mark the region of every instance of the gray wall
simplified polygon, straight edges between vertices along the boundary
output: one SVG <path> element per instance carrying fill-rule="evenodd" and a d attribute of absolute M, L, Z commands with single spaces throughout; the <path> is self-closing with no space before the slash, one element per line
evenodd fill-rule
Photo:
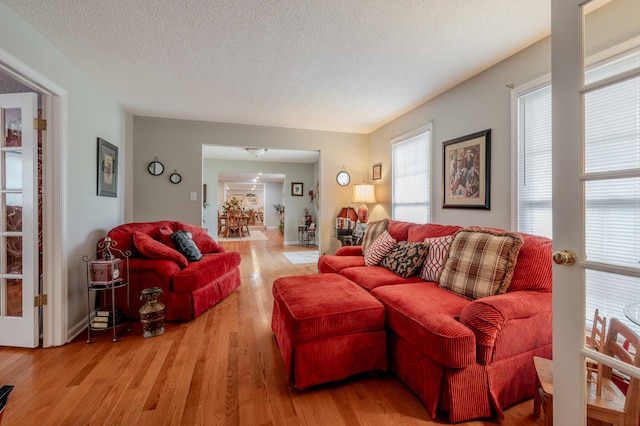
<path fill-rule="evenodd" d="M 352 195 L 352 185 L 343 188 L 337 185 L 335 177 L 344 165 L 352 175 L 352 184 L 370 179 L 370 166 L 367 156 L 367 136 L 357 134 L 281 128 L 142 117 L 136 116 L 133 120 L 133 220 L 140 221 L 166 219 L 179 220 L 197 225 L 201 224 L 202 204 L 200 196 L 203 178 L 212 179 L 203 171 L 202 144 L 245 147 L 256 146 L 278 149 L 304 149 L 321 151 L 318 174 L 313 170 L 300 175 L 300 180 L 292 180 L 285 183 L 284 193 L 290 197 L 290 181 L 304 181 L 304 194 L 315 182 L 313 177 L 320 181 L 321 193 L 318 232 L 321 252 L 333 252 L 341 245 L 333 236 L 334 219 L 341 207 L 349 203 Z M 182 174 L 183 182 L 175 186 L 169 182 L 167 173 L 155 178 L 147 172 L 146 165 L 156 157 L 164 163 L 168 173 L 175 169 Z M 311 206 L 308 202 L 308 196 L 289 198 L 296 199 L 291 206 L 287 206 L 288 211 L 297 212 Z M 193 191 L 198 193 L 198 201 L 189 201 L 189 194 Z M 266 204 L 268 213 L 270 204 Z M 292 238 L 287 234 L 286 240 Z"/>

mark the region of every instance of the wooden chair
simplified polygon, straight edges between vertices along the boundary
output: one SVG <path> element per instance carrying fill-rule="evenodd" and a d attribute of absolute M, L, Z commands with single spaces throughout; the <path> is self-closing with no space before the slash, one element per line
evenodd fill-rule
<path fill-rule="evenodd" d="M 587 336 L 586 347 L 601 353 L 603 347 L 606 334 L 606 317 L 600 317 L 598 308 L 596 309 L 594 315 L 590 336 Z M 587 379 L 588 381 L 596 384 L 596 395 L 601 397 L 602 387 L 602 365 L 598 362 L 587 357 Z"/>
<path fill-rule="evenodd" d="M 8 402 L 9 395 L 15 386 L 11 385 L 5 385 L 0 388 L 0 423 L 2 422 L 2 418 L 4 410 L 5 409 Z"/>
<path fill-rule="evenodd" d="M 226 238 L 228 238 L 230 234 L 236 233 L 241 239 L 242 235 L 242 214 L 240 210 L 227 210 L 226 221 Z"/>
<path fill-rule="evenodd" d="M 544 407 L 545 419 L 545 426 L 553 426 L 553 365 L 551 360 L 535 356 L 533 358 L 536 375 L 536 387 L 534 395 L 534 405 L 533 414 L 537 417 L 539 417 L 541 412 L 541 407 Z"/>
<path fill-rule="evenodd" d="M 623 426 L 638 426 L 640 422 L 640 379 L 630 378 L 626 396 L 612 380 L 612 368 L 603 364 L 602 371 L 602 396 L 596 395 L 595 383 L 587 382 L 587 417 L 592 419 Z M 640 337 L 629 328 L 616 318 L 612 318 L 609 325 L 609 331 L 603 349 L 603 353 L 609 356 L 615 357 L 626 363 L 640 367 Z"/>
<path fill-rule="evenodd" d="M 220 235 L 224 232 L 226 232 L 226 218 L 223 218 L 218 211 L 218 235 Z"/>
<path fill-rule="evenodd" d="M 251 235 L 250 232 L 249 227 L 250 221 L 250 217 L 244 214 L 241 218 L 241 223 L 240 232 L 243 236 L 245 233 L 249 236 Z"/>

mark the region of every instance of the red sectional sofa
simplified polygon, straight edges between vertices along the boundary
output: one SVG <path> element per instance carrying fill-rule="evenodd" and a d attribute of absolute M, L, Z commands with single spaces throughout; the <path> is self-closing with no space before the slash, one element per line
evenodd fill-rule
<path fill-rule="evenodd" d="M 240 284 L 240 275 L 239 266 L 241 258 L 239 253 L 234 251 L 227 252 L 212 239 L 204 229 L 181 222 L 171 221 L 125 223 L 110 230 L 107 236 L 116 243 L 116 249 L 132 252 L 129 259 L 130 287 L 130 317 L 137 318 L 138 310 L 143 304 L 140 300 L 141 290 L 151 287 L 160 287 L 164 293 L 160 299 L 166 306 L 165 320 L 190 320 L 197 317 L 232 293 Z M 171 238 L 172 232 L 183 230 L 190 232 L 196 245 L 203 256 L 200 260 L 189 262 L 175 251 Z M 126 299 L 120 293 L 116 303 L 122 305 Z M 114 251 L 113 255 L 118 256 L 120 252 Z"/>
<path fill-rule="evenodd" d="M 385 306 L 388 368 L 423 400 L 431 416 L 435 418 L 437 410 L 447 412 L 451 422 L 459 422 L 475 418 L 488 417 L 496 413 L 503 418 L 502 409 L 534 395 L 535 375 L 533 356 L 552 358 L 552 241 L 546 238 L 521 233 L 523 240 L 507 293 L 470 300 L 439 287 L 437 282 L 427 282 L 416 276 L 403 278 L 381 266 L 365 266 L 361 246 L 349 246 L 340 248 L 335 255 L 321 255 L 318 264 L 319 273 L 338 273 L 365 288 Z M 432 224 L 416 224 L 391 220 L 388 227 L 389 234 L 399 241 L 419 242 L 428 237 L 439 237 L 453 234 L 461 227 Z"/>

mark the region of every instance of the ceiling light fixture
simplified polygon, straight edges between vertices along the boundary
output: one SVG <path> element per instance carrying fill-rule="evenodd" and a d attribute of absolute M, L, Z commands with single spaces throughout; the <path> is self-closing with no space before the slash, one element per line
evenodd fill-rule
<path fill-rule="evenodd" d="M 265 148 L 245 148 L 245 150 L 257 158 L 258 157 L 262 156 L 268 150 Z"/>

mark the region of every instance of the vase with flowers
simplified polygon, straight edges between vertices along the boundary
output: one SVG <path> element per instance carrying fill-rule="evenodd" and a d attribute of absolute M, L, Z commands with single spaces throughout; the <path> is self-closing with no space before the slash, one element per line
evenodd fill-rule
<path fill-rule="evenodd" d="M 242 202 L 234 197 L 233 197 L 229 199 L 224 203 L 223 203 L 222 207 L 225 214 L 229 210 L 237 210 L 241 209 L 241 206 Z"/>

